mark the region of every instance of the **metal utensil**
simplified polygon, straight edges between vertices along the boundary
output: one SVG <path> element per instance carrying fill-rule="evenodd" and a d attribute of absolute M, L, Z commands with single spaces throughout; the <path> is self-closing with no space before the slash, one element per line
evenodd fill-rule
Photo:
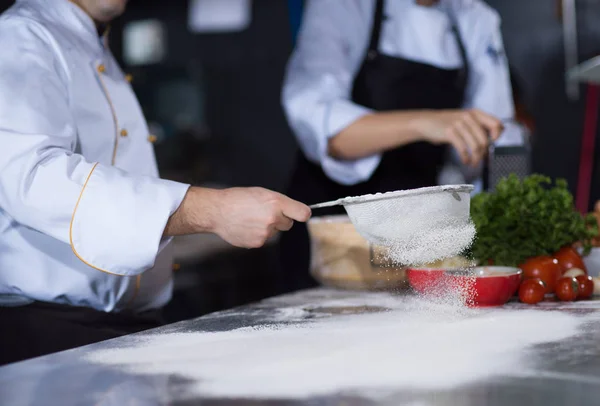
<path fill-rule="evenodd" d="M 531 149 L 528 132 L 523 132 L 523 145 L 505 146 L 495 146 L 494 143 L 490 143 L 487 156 L 483 163 L 483 189 L 487 191 L 493 191 L 500 180 L 512 174 L 516 175 L 522 179 L 531 174 L 532 170 L 531 157 Z"/>
<path fill-rule="evenodd" d="M 400 244 L 410 245 L 411 241 L 418 241 L 421 232 L 430 232 L 434 230 L 441 231 L 469 223 L 470 193 L 473 189 L 473 185 L 446 185 L 440 186 L 390 192 L 343 198 L 333 201 L 316 204 L 309 207 L 316 209 L 339 205 L 343 206 L 356 229 L 365 239 L 373 244 L 385 246 Z"/>

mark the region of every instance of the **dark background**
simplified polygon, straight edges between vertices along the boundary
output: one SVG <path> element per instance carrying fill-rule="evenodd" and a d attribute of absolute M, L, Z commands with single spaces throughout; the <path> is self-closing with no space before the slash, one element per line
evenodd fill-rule
<path fill-rule="evenodd" d="M 149 121 L 158 125 L 164 134 L 155 146 L 163 176 L 197 184 L 224 186 L 261 186 L 280 191 L 284 191 L 293 163 L 295 141 L 286 123 L 280 104 L 280 91 L 285 65 L 292 47 L 289 5 L 296 6 L 299 0 L 253 0 L 251 26 L 243 32 L 220 34 L 191 34 L 187 28 L 187 1 L 131 0 L 126 14 L 112 25 L 111 46 L 116 57 L 122 62 L 122 28 L 129 21 L 151 18 L 159 19 L 167 26 L 168 56 L 163 64 L 133 68 L 122 64 L 124 70 L 134 75 L 133 84 Z M 585 89 L 582 85 L 579 101 L 568 101 L 565 92 L 562 28 L 555 0 L 488 0 L 489 4 L 498 10 L 503 20 L 503 33 L 507 55 L 521 85 L 526 106 L 533 114 L 536 126 L 533 142 L 534 171 L 553 177 L 566 177 L 573 192 L 576 184 L 584 113 Z M 202 260 L 188 261 L 176 275 L 177 290 L 168 312 L 172 320 L 190 317 L 260 299 L 278 292 L 277 277 L 283 271 L 276 266 L 277 244 L 253 251 L 230 249 L 203 256 Z M 600 3 L 593 0 L 578 0 L 579 61 L 600 53 Z M 198 115 L 192 125 L 179 125 L 180 115 L 190 108 L 200 111 L 188 111 L 190 116 Z M 600 198 L 600 187 L 592 187 L 592 202 Z M 600 166 L 596 164 L 593 184 L 600 182 Z M 0 0 L 0 8 L 7 8 L 13 1 Z"/>

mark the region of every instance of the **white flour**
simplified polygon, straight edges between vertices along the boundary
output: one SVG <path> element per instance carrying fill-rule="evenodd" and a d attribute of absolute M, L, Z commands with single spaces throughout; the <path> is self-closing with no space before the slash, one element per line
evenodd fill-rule
<path fill-rule="evenodd" d="M 475 235 L 475 228 L 469 218 L 471 185 L 449 185 L 346 198 L 341 199 L 352 223 L 361 236 L 374 245 L 391 247 L 390 259 L 395 263 L 405 265 L 418 265 L 457 255 L 470 246 Z"/>
<path fill-rule="evenodd" d="M 392 263 L 415 266 L 430 263 L 458 255 L 471 245 L 476 234 L 475 225 L 469 222 L 465 224 L 460 224 L 450 225 L 445 228 L 441 228 L 431 229 L 423 228 L 416 232 L 414 237 L 401 242 L 390 241 L 388 244 L 390 248 L 389 253 L 389 259 Z"/>
<path fill-rule="evenodd" d="M 343 392 L 361 391 L 365 393 L 405 388 L 418 389 L 438 389 L 451 388 L 495 375 L 509 375 L 516 369 L 535 368 L 524 355 L 529 347 L 536 344 L 567 339 L 576 333 L 580 319 L 568 314 L 548 311 L 496 309 L 490 310 L 458 308 L 440 303 L 433 303 L 410 297 L 397 297 L 381 294 L 363 296 L 359 298 L 316 303 L 312 305 L 284 308 L 277 317 L 289 316 L 291 321 L 296 320 L 312 307 L 351 306 L 381 306 L 392 310 L 386 312 L 315 319 L 312 323 L 272 327 L 244 328 L 228 332 L 167 334 L 145 338 L 134 347 L 101 351 L 91 354 L 90 361 L 115 366 L 141 374 L 178 374 L 194 380 L 193 394 L 205 396 L 280 398 L 294 398 Z"/>

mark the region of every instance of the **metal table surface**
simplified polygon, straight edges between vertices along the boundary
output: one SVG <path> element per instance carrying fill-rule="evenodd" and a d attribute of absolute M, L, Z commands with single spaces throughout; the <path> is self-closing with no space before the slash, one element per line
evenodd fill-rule
<path fill-rule="evenodd" d="M 600 316 L 600 301 L 568 303 L 549 303 L 534 307 L 542 311 L 553 311 L 579 318 L 591 317 L 587 322 L 582 323 L 577 333 L 566 342 L 548 342 L 525 349 L 526 357 L 534 361 L 539 375 L 504 374 L 476 379 L 446 388 L 387 388 L 383 395 L 374 397 L 359 389 L 351 391 L 343 390 L 317 396 L 278 398 L 205 397 L 200 393 L 190 396 L 186 389 L 194 383 L 192 378 L 179 374 L 140 374 L 121 368 L 90 362 L 85 355 L 104 349 L 134 346 L 141 338 L 180 332 L 195 332 L 202 334 L 230 331 L 245 327 L 278 325 L 283 331 L 291 325 L 321 323 L 346 317 L 365 317 L 346 313 L 368 313 L 373 310 L 373 298 L 381 298 L 382 293 L 350 292 L 319 288 L 266 300 L 256 304 L 170 325 L 157 329 L 10 365 L 0 368 L 0 404 L 13 406 L 90 405 L 218 405 L 225 404 L 256 405 L 260 404 L 279 405 L 539 405 L 589 405 L 600 404 Z M 287 321 L 280 309 L 300 309 L 304 307 L 310 311 L 297 313 Z M 498 311 L 532 308 L 518 303 L 510 303 Z M 399 365 L 399 368 L 411 369 L 411 365 Z M 435 360 L 431 360 L 431 368 L 436 368 Z M 401 299 L 407 293 L 395 294 Z M 344 300 L 352 305 L 343 307 Z M 330 307 L 328 303 L 339 303 Z"/>

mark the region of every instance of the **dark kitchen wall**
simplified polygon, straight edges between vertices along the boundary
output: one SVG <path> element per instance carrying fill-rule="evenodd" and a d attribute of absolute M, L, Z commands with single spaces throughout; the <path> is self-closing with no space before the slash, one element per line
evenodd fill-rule
<path fill-rule="evenodd" d="M 564 75 L 565 67 L 562 27 L 557 11 L 557 0 L 486 0 L 490 5 L 498 10 L 502 18 L 502 32 L 509 61 L 523 81 L 525 101 L 535 117 L 537 130 L 535 135 L 533 152 L 534 170 L 553 177 L 563 177 L 568 180 L 571 190 L 575 192 L 578 170 L 581 138 L 583 129 L 585 98 L 585 86 L 580 86 L 579 101 L 570 101 L 566 96 Z M 576 0 L 579 56 L 580 62 L 593 56 L 600 54 L 600 2 L 593 0 Z M 596 155 L 596 161 L 592 190 L 592 201 L 600 200 L 600 169 L 598 152 Z"/>
<path fill-rule="evenodd" d="M 252 20 L 249 28 L 241 32 L 220 34 L 191 34 L 187 27 L 187 1 L 172 1 L 134 0 L 129 3 L 127 13 L 115 23 L 111 32 L 111 46 L 116 56 L 121 59 L 121 27 L 129 21 L 151 18 L 158 18 L 166 24 L 168 43 L 168 57 L 164 64 L 136 69 L 125 67 L 130 70 L 135 78 L 134 85 L 143 105 L 148 105 L 154 80 L 163 80 L 174 75 L 193 80 L 201 89 L 207 130 L 209 134 L 205 154 L 197 158 L 209 161 L 206 177 L 198 180 L 238 186 L 256 185 L 281 190 L 287 180 L 295 147 L 294 140 L 285 120 L 280 103 L 280 92 L 284 69 L 291 47 L 291 36 L 289 26 L 286 0 L 252 0 Z M 161 144 L 157 144 L 157 151 L 160 155 Z M 152 112 L 147 112 L 152 120 Z"/>

